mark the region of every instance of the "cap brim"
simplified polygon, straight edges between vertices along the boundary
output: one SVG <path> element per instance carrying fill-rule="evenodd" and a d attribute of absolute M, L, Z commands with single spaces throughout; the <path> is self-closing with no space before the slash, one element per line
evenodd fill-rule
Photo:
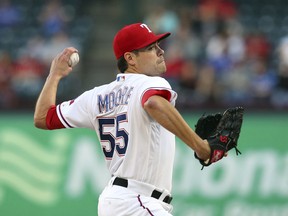
<path fill-rule="evenodd" d="M 172 34 L 169 32 L 166 33 L 160 34 L 155 36 L 153 39 L 153 40 L 148 41 L 142 44 L 140 45 L 142 46 L 140 46 L 133 50 L 143 49 L 142 48 L 149 46 L 149 45 L 154 43 L 158 41 L 160 41 L 166 38 Z"/>
<path fill-rule="evenodd" d="M 162 34 L 156 36 L 160 38 L 156 41 L 158 41 L 164 39 L 171 35 L 171 33 L 169 32 Z"/>
<path fill-rule="evenodd" d="M 164 39 L 171 35 L 171 33 L 170 32 L 166 32 L 168 33 L 160 34 L 161 35 L 161 39 Z"/>

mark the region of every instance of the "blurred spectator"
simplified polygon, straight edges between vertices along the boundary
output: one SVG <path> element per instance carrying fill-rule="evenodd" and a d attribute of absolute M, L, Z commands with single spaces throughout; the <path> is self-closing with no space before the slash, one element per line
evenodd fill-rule
<path fill-rule="evenodd" d="M 13 75 L 11 79 L 11 84 L 13 89 L 17 94 L 17 95 L 21 101 L 22 102 L 30 102 L 31 100 L 35 100 L 35 98 L 39 93 L 42 87 L 45 73 L 46 73 L 46 69 L 44 65 L 39 61 L 33 58 L 28 54 L 24 54 L 18 58 L 15 63 L 15 69 Z"/>
<path fill-rule="evenodd" d="M 209 12 L 211 11 L 205 12 L 202 11 L 200 7 L 196 7 L 195 9 L 190 12 L 192 12 L 190 24 L 191 28 L 192 31 L 196 34 L 202 39 L 205 44 L 209 38 L 215 34 L 218 30 L 220 28 L 224 25 L 222 21 L 217 18 L 216 14 Z"/>
<path fill-rule="evenodd" d="M 174 44 L 180 47 L 183 53 L 187 59 L 200 59 L 203 54 L 203 43 L 200 37 L 192 31 L 190 27 L 189 16 L 189 11 L 184 10 L 186 11 L 181 10 L 181 15 L 179 19 L 180 21 L 179 26 L 176 33 L 174 33 L 173 38 L 174 39 L 170 41 L 170 44 Z"/>
<path fill-rule="evenodd" d="M 166 73 L 163 76 L 174 86 L 178 84 L 179 84 L 180 75 L 182 68 L 185 63 L 184 55 L 180 47 L 173 44 L 174 45 L 170 45 L 165 55 L 165 58 L 167 69 Z"/>
<path fill-rule="evenodd" d="M 224 55 L 227 55 L 231 60 L 234 63 L 238 62 L 243 60 L 245 55 L 245 40 L 242 33 L 241 26 L 237 25 L 239 26 L 235 28 L 229 27 L 228 25 L 224 27 L 226 28 L 221 29 L 212 36 L 208 41 L 206 50 L 207 54 L 207 58 L 210 59 L 218 58 Z M 238 24 L 238 22 L 233 22 L 233 24 Z"/>
<path fill-rule="evenodd" d="M 267 104 L 268 100 L 269 101 L 273 91 L 276 84 L 276 76 L 274 71 L 269 68 L 267 63 L 265 60 L 259 59 L 258 60 L 252 61 L 251 68 L 250 66 L 251 72 L 251 94 L 258 105 L 265 103 Z"/>
<path fill-rule="evenodd" d="M 6 51 L 4 51 L 0 53 L 0 82 L 1 84 L 5 83 L 9 83 L 11 75 L 13 72 L 13 62 L 12 58 L 8 52 Z"/>
<path fill-rule="evenodd" d="M 4 51 L 5 52 L 0 53 L 0 109 L 7 109 L 15 107 L 17 104 L 16 96 L 12 89 L 10 85 L 11 79 L 12 73 L 13 75 L 14 66 L 13 61 L 9 53 Z"/>
<path fill-rule="evenodd" d="M 189 80 L 187 80 L 187 76 L 191 76 L 194 77 L 194 67 L 193 63 L 195 59 L 199 59 L 202 51 L 202 45 L 200 39 L 191 33 L 189 26 L 185 23 L 181 23 L 179 27 L 177 32 L 173 36 L 173 40 L 171 40 L 166 50 L 165 54 L 167 66 L 167 71 L 164 76 L 169 79 L 173 78 L 179 82 L 184 82 L 188 85 Z M 185 73 L 185 81 L 182 78 L 182 73 Z M 189 67 L 192 74 L 188 75 Z M 194 82 L 194 78 L 193 78 L 192 82 Z"/>
<path fill-rule="evenodd" d="M 280 42 L 277 48 L 277 56 L 279 56 L 278 68 L 277 79 L 277 84 L 274 91 L 271 101 L 273 105 L 279 108 L 281 108 L 288 107 L 288 36 L 284 36 L 286 37 L 281 38 Z"/>
<path fill-rule="evenodd" d="M 249 59 L 261 59 L 267 61 L 268 61 L 271 53 L 271 45 L 266 36 L 266 35 L 261 32 L 257 31 L 252 31 L 247 35 L 246 40 L 246 58 Z"/>
<path fill-rule="evenodd" d="M 7 27 L 12 27 L 20 23 L 21 19 L 21 15 L 19 10 L 17 9 L 16 5 L 12 4 L 13 3 L 9 0 L 1 0 L 0 3 L 0 28 Z"/>
<path fill-rule="evenodd" d="M 206 51 L 207 61 L 213 68 L 216 74 L 215 75 L 215 81 L 221 82 L 222 78 L 226 76 L 233 67 L 233 62 L 229 52 L 228 42 L 229 38 L 229 36 L 226 31 L 223 30 L 217 34 L 216 34 L 210 38 L 207 44 Z"/>
<path fill-rule="evenodd" d="M 166 59 L 167 69 L 166 73 L 163 75 L 170 83 L 174 88 L 179 88 L 177 87 L 183 88 L 194 89 L 196 85 L 197 79 L 197 74 L 198 72 L 196 63 L 191 59 L 190 59 L 184 55 L 183 50 L 181 50 L 181 47 L 175 45 L 171 45 L 169 48 L 169 52 Z"/>
<path fill-rule="evenodd" d="M 45 3 L 41 10 L 38 18 L 41 24 L 42 29 L 43 33 L 46 37 L 50 37 L 54 35 L 59 32 L 65 31 L 67 26 L 67 23 L 72 20 L 74 14 L 70 14 L 63 5 L 61 0 L 46 0 L 46 5 Z"/>
<path fill-rule="evenodd" d="M 214 81 L 222 83 L 222 79 L 226 77 L 238 62 L 242 62 L 244 58 L 245 54 L 245 45 L 244 40 L 241 35 L 233 34 L 226 29 L 223 29 L 209 39 L 206 48 L 206 57 L 209 64 L 213 67 L 216 74 L 215 76 L 216 80 Z"/>
<path fill-rule="evenodd" d="M 186 61 L 184 65 L 182 66 L 181 71 L 180 78 L 180 82 L 179 82 L 182 88 L 190 89 L 194 91 L 197 85 L 198 72 L 198 68 L 196 63 L 192 61 Z"/>
<path fill-rule="evenodd" d="M 166 6 L 157 4 L 155 5 L 149 9 L 149 12 L 144 19 L 144 23 L 146 23 L 156 34 L 164 32 L 169 32 L 173 33 L 177 31 L 179 23 L 178 17 L 176 13 L 172 10 L 169 10 Z"/>
<path fill-rule="evenodd" d="M 203 38 L 204 42 L 208 41 L 207 40 L 221 29 L 225 28 L 226 22 L 230 20 L 235 18 L 238 12 L 237 8 L 235 4 L 232 0 L 199 0 L 193 12 L 195 16 L 192 16 L 191 23 L 192 30 L 196 32 Z"/>
<path fill-rule="evenodd" d="M 67 33 L 63 31 L 60 31 L 56 33 L 49 39 L 48 39 L 43 43 L 42 44 L 41 39 L 38 44 L 39 46 L 37 50 L 36 49 L 33 51 L 40 51 L 39 53 L 40 55 L 40 59 L 46 66 L 50 66 L 52 60 L 55 55 L 66 47 L 73 46 L 78 48 L 79 46 L 79 52 L 80 50 L 80 45 L 77 43 L 71 40 Z M 39 49 L 43 48 L 42 49 L 42 50 Z"/>
<path fill-rule="evenodd" d="M 208 18 L 208 17 L 214 19 L 221 19 L 226 20 L 234 18 L 238 13 L 237 7 L 234 1 L 230 0 L 200 0 L 199 3 L 199 8 L 201 16 Z"/>
<path fill-rule="evenodd" d="M 277 48 L 277 55 L 279 58 L 279 64 L 278 66 L 280 74 L 282 73 L 286 73 L 286 72 L 288 68 L 288 36 L 284 36 L 286 37 L 281 38 Z"/>
<path fill-rule="evenodd" d="M 20 56 L 26 54 L 24 53 L 29 53 L 30 57 L 38 60 L 39 61 L 44 61 L 44 55 L 43 57 L 45 50 L 44 52 L 46 41 L 41 35 L 37 34 L 38 35 L 34 35 L 27 40 L 25 45 L 21 48 L 19 50 L 19 54 Z"/>
<path fill-rule="evenodd" d="M 214 101 L 215 99 L 215 95 L 219 94 L 218 93 L 216 88 L 215 87 L 215 72 L 212 66 L 208 64 L 203 64 L 199 70 L 198 79 L 196 87 L 197 94 L 199 95 L 198 99 L 198 103 L 204 103 L 204 102 L 208 104 Z"/>
<path fill-rule="evenodd" d="M 251 86 L 251 74 L 249 70 L 247 69 L 247 65 L 245 61 L 241 61 L 243 62 L 237 62 L 232 69 L 223 80 L 222 90 L 219 96 L 219 101 L 223 102 L 224 104 L 231 105 L 247 105 L 252 103 Z"/>
<path fill-rule="evenodd" d="M 25 45 L 25 46 L 20 49 L 19 52 L 21 54 L 29 53 L 30 56 L 35 59 L 42 62 L 48 67 L 49 67 L 54 56 L 60 51 L 66 47 L 71 46 L 77 47 L 80 51 L 81 50 L 81 46 L 79 45 L 77 41 L 73 41 L 66 32 L 62 31 L 58 31 L 60 32 L 55 33 L 51 38 L 47 39 L 44 38 L 39 35 L 34 35 L 36 36 L 30 38 Z"/>

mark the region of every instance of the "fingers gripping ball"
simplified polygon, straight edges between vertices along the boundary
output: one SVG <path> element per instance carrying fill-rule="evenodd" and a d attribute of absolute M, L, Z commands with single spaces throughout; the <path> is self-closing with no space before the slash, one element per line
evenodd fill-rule
<path fill-rule="evenodd" d="M 236 154 L 241 153 L 237 148 L 237 143 L 239 138 L 243 120 L 243 116 L 244 110 L 242 107 L 236 107 L 234 108 L 230 108 L 226 110 L 223 114 L 217 114 L 203 115 L 198 121 L 195 126 L 195 132 L 203 139 L 207 139 L 211 149 L 211 153 L 210 158 L 206 161 L 201 160 L 195 153 L 195 156 L 203 166 L 207 166 L 218 161 L 223 158 L 226 152 L 227 152 L 233 148 L 236 150 Z"/>
<path fill-rule="evenodd" d="M 68 60 L 68 65 L 71 67 L 73 67 L 78 64 L 79 60 L 79 54 L 76 52 L 74 52 L 70 57 L 69 62 Z"/>

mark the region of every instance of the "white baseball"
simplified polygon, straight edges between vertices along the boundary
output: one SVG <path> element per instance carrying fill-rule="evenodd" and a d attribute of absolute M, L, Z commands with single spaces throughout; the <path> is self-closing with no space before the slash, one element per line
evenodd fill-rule
<path fill-rule="evenodd" d="M 79 56 L 77 52 L 74 52 L 70 57 L 68 64 L 70 67 L 74 67 L 79 61 Z"/>

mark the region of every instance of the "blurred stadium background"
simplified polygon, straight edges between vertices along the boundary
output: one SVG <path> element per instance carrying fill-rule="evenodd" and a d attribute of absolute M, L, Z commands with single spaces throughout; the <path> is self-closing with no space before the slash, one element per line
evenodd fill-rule
<path fill-rule="evenodd" d="M 199 116 L 205 112 L 218 112 L 230 106 L 243 105 L 246 110 L 244 123 L 239 146 L 243 154 L 237 158 L 233 152 L 222 162 L 201 171 L 191 152 L 178 140 L 173 194 L 174 216 L 284 216 L 288 215 L 288 152 L 287 148 L 288 96 L 288 9 L 286 0 L 141 0 L 137 1 L 127 0 L 120 1 L 112 0 L 0 0 L 0 216 L 67 215 L 73 216 L 84 215 L 97 215 L 97 198 L 108 178 L 99 145 L 95 144 L 96 136 L 93 131 L 79 130 L 63 130 L 51 132 L 37 130 L 33 126 L 33 111 L 36 100 L 48 73 L 51 62 L 54 56 L 68 46 L 75 46 L 80 52 L 80 61 L 73 73 L 60 84 L 58 97 L 59 101 L 75 97 L 87 89 L 113 80 L 117 72 L 112 47 L 113 36 L 122 26 L 134 22 L 144 22 L 150 26 L 155 33 L 170 31 L 173 35 L 162 44 L 168 68 L 165 76 L 179 95 L 177 105 L 192 128 Z"/>

